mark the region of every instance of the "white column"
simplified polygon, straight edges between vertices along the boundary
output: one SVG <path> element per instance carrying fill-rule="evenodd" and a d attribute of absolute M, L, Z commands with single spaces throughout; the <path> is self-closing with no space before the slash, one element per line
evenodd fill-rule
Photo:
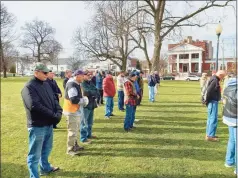
<path fill-rule="evenodd" d="M 193 54 L 189 53 L 189 71 L 191 74 L 191 55 Z"/>
<path fill-rule="evenodd" d="M 202 51 L 200 51 L 199 54 L 199 60 L 198 69 L 198 73 L 202 73 Z"/>
<path fill-rule="evenodd" d="M 177 71 L 179 74 L 179 54 L 177 54 Z"/>

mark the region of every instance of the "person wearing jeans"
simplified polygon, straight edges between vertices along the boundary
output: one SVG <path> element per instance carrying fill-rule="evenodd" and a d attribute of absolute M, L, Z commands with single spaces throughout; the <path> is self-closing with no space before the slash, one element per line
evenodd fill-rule
<path fill-rule="evenodd" d="M 87 97 L 88 97 L 89 102 L 88 105 L 83 108 L 83 116 L 81 120 L 80 127 L 80 138 L 81 142 L 88 144 L 92 143 L 90 139 L 96 138 L 96 136 L 92 136 L 92 128 L 93 124 L 94 110 L 97 106 L 96 99 L 98 95 L 97 89 L 94 84 L 90 81 L 90 73 L 87 71 L 85 71 L 84 74 L 84 80 L 82 84 L 83 95 Z"/>
<path fill-rule="evenodd" d="M 97 98 L 97 103 L 98 105 L 103 104 L 103 91 L 102 87 L 103 79 L 102 73 L 99 71 L 96 76 L 96 87 L 98 91 L 99 94 Z"/>
<path fill-rule="evenodd" d="M 154 102 L 155 100 L 155 90 L 156 80 L 153 74 L 153 71 L 148 77 L 148 82 L 149 96 L 149 100 L 150 102 Z"/>
<path fill-rule="evenodd" d="M 124 84 L 125 99 L 126 111 L 126 115 L 124 121 L 124 129 L 127 133 L 128 132 L 133 128 L 133 124 L 135 120 L 136 103 L 136 100 L 138 96 L 136 92 L 136 89 L 134 83 L 136 81 L 136 77 L 137 78 L 135 73 L 131 73 L 129 76 L 129 78 Z"/>
<path fill-rule="evenodd" d="M 49 70 L 43 63 L 37 63 L 35 67 L 34 77 L 25 85 L 21 92 L 22 97 L 27 116 L 27 124 L 29 136 L 29 150 L 27 160 L 28 167 L 30 175 L 30 178 L 40 178 L 39 174 L 38 167 L 40 163 L 40 174 L 45 175 L 52 172 L 58 171 L 60 167 L 53 167 L 49 162 L 48 158 L 51 152 L 53 144 L 53 124 L 56 124 L 60 122 L 62 114 L 62 109 L 59 104 L 57 99 L 50 86 L 46 81 Z"/>
<path fill-rule="evenodd" d="M 112 75 L 110 71 L 108 71 L 106 76 L 103 81 L 103 93 L 104 91 L 103 95 L 105 99 L 106 104 L 105 109 L 105 117 L 106 119 L 110 119 L 110 116 L 114 116 L 113 114 L 113 110 L 114 104 L 113 97 L 115 96 L 116 92 L 116 90 Z"/>
<path fill-rule="evenodd" d="M 121 71 L 117 78 L 117 83 L 118 99 L 118 108 L 120 111 L 124 111 L 125 110 L 124 107 L 124 94 L 123 87 L 125 80 L 124 72 L 122 71 Z"/>
<path fill-rule="evenodd" d="M 223 123 L 227 125 L 228 126 L 229 134 L 229 138 L 227 146 L 226 156 L 225 159 L 225 166 L 228 167 L 235 167 L 235 169 L 234 173 L 237 174 L 237 156 L 238 158 L 237 151 L 237 147 L 236 149 L 237 143 L 237 96 L 237 80 L 236 78 L 232 78 L 227 81 L 227 86 L 224 91 L 223 98 L 223 105 L 224 103 L 223 112 Z"/>
<path fill-rule="evenodd" d="M 208 83 L 207 90 L 206 94 L 205 101 L 207 108 L 208 114 L 206 130 L 206 135 L 205 139 L 208 141 L 218 141 L 218 137 L 216 136 L 216 132 L 218 121 L 218 103 L 221 99 L 221 92 L 220 85 L 219 81 L 223 79 L 225 75 L 225 71 L 221 70 L 216 73 L 216 74 L 212 76 Z"/>

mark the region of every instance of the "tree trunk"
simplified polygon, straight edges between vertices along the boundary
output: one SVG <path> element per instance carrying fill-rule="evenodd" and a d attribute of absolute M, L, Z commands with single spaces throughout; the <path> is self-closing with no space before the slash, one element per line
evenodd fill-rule
<path fill-rule="evenodd" d="M 38 45 L 38 51 L 37 58 L 38 62 L 41 62 L 40 53 L 40 45 Z"/>
<path fill-rule="evenodd" d="M 122 63 L 121 68 L 122 71 L 126 71 L 127 65 L 127 58 L 123 59 Z"/>
<path fill-rule="evenodd" d="M 160 42 L 158 38 L 156 38 L 154 39 L 159 41 L 157 41 L 155 42 L 153 56 L 152 71 L 156 71 L 160 72 L 159 71 L 160 55 L 162 44 L 161 40 Z"/>
<path fill-rule="evenodd" d="M 7 78 L 7 70 L 6 63 L 4 57 L 3 45 L 1 39 L 0 40 L 0 46 L 1 60 L 1 66 L 0 66 L 2 70 L 3 68 L 3 78 Z"/>
<path fill-rule="evenodd" d="M 165 6 L 166 1 L 165 0 L 161 0 L 157 2 L 157 6 L 155 14 L 154 22 L 155 26 L 155 42 L 154 47 L 153 58 L 152 71 L 159 71 L 160 54 L 162 45 L 162 40 L 160 34 L 161 28 Z"/>

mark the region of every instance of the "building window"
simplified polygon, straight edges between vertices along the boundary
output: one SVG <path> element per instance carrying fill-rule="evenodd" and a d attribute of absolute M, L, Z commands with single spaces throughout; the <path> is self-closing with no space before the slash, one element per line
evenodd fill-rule
<path fill-rule="evenodd" d="M 195 59 L 199 58 L 199 53 L 196 53 L 192 54 L 192 59 Z"/>
<path fill-rule="evenodd" d="M 53 67 L 50 67 L 50 70 L 53 70 Z"/>
<path fill-rule="evenodd" d="M 220 65 L 220 70 L 225 70 L 226 68 L 225 63 L 223 68 L 223 64 Z"/>
<path fill-rule="evenodd" d="M 180 54 L 179 57 L 179 59 L 189 59 L 189 54 Z"/>
<path fill-rule="evenodd" d="M 213 64 L 210 64 L 210 71 L 216 70 L 215 69 L 215 64 L 211 63 Z"/>
<path fill-rule="evenodd" d="M 198 70 L 199 64 L 197 63 L 195 63 L 194 72 L 198 72 Z"/>
<path fill-rule="evenodd" d="M 64 67 L 61 67 L 61 71 L 65 70 L 64 69 Z"/>

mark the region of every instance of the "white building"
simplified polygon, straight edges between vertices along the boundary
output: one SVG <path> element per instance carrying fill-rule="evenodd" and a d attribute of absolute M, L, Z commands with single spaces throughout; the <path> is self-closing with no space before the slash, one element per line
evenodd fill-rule
<path fill-rule="evenodd" d="M 64 71 L 68 69 L 70 69 L 70 67 L 67 63 L 67 61 L 70 59 L 68 58 L 60 58 L 52 62 L 43 62 L 46 64 L 47 68 L 51 70 L 56 73 L 59 73 Z M 21 61 L 16 61 L 16 73 L 19 75 L 23 75 L 21 74 L 28 75 L 33 75 L 33 73 L 36 62 L 30 62 L 22 64 Z"/>

